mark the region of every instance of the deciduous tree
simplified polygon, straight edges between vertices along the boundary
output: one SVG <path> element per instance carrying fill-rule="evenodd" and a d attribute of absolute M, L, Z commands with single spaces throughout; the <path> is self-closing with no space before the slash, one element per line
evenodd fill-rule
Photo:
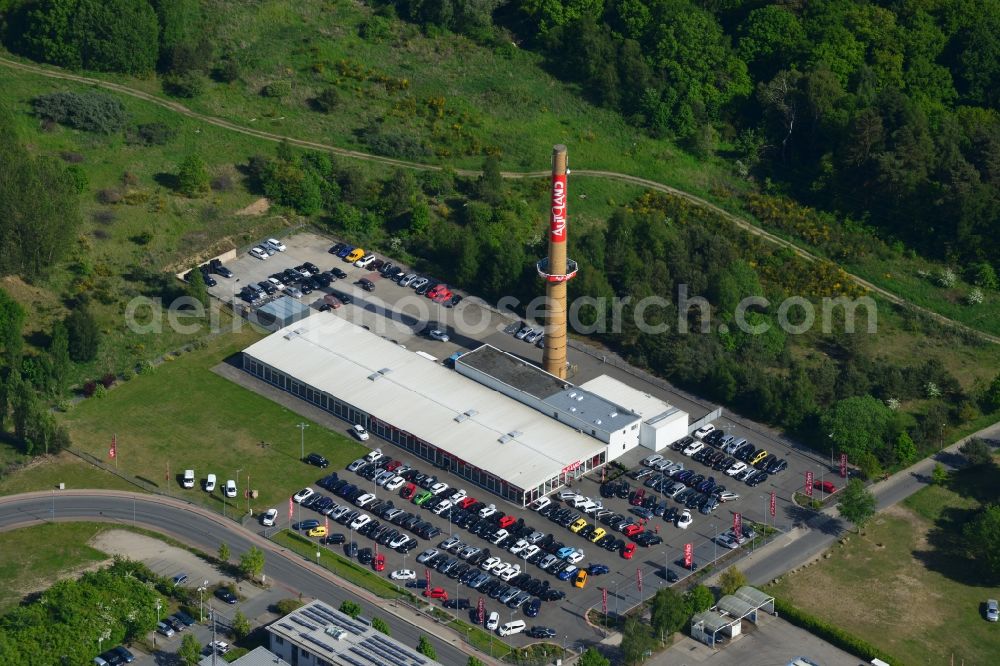
<path fill-rule="evenodd" d="M 201 645 L 192 633 L 185 633 L 178 651 L 178 655 L 187 666 L 196 666 L 199 662 L 201 658 Z"/>
<path fill-rule="evenodd" d="M 876 508 L 876 499 L 873 493 L 869 491 L 860 479 L 851 479 L 841 493 L 840 499 L 837 506 L 842 516 L 856 525 L 859 532 L 863 529 L 865 524 L 874 516 Z"/>
<path fill-rule="evenodd" d="M 723 595 L 733 594 L 739 589 L 747 584 L 747 579 L 744 573 L 735 567 L 730 567 L 723 572 L 720 577 L 720 589 Z"/>
<path fill-rule="evenodd" d="M 88 362 L 96 358 L 100 342 L 100 332 L 96 321 L 88 305 L 80 304 L 75 307 L 65 321 L 66 328 L 68 333 L 68 350 L 71 359 L 79 363 Z"/>
<path fill-rule="evenodd" d="M 192 198 L 201 196 L 210 190 L 210 180 L 206 165 L 198 155 L 189 155 L 180 163 L 177 178 L 177 188 L 180 193 Z"/>
<path fill-rule="evenodd" d="M 610 666 L 611 662 L 594 648 L 591 647 L 581 654 L 577 662 L 578 666 Z M 472 666 L 471 661 L 469 666 Z"/>
<path fill-rule="evenodd" d="M 418 642 L 417 651 L 433 660 L 437 658 L 436 651 L 434 647 L 426 636 L 421 635 Z"/>
<path fill-rule="evenodd" d="M 239 567 L 242 574 L 248 578 L 253 579 L 260 577 L 263 571 L 265 563 L 265 555 L 261 549 L 254 546 L 241 555 Z"/>

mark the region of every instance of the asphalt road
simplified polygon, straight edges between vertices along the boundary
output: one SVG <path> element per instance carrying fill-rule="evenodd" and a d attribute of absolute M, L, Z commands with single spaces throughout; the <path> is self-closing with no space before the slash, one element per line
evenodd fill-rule
<path fill-rule="evenodd" d="M 430 625 L 417 627 L 389 611 L 392 604 L 370 595 L 364 596 L 355 594 L 334 582 L 331 575 L 303 560 L 298 555 L 286 551 L 205 510 L 168 498 L 114 491 L 73 491 L 24 494 L 0 498 L 0 531 L 50 520 L 91 520 L 140 526 L 163 533 L 208 552 L 215 552 L 222 541 L 229 545 L 235 560 L 253 545 L 263 548 L 267 556 L 264 574 L 274 583 L 288 588 L 290 594 L 300 592 L 336 605 L 347 599 L 358 601 L 367 617 L 383 617 L 390 626 L 393 638 L 415 648 L 421 635 L 427 635 L 436 648 L 439 662 L 448 665 L 465 666 L 470 655 L 462 651 L 446 635 L 451 632 L 419 617 L 413 619 Z M 404 615 L 415 611 L 400 606 L 395 612 Z M 477 657 L 489 664 L 488 658 L 477 653 Z"/>

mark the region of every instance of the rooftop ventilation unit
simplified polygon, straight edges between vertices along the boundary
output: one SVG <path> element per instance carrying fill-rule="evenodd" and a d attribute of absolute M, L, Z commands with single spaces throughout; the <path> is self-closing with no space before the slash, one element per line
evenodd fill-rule
<path fill-rule="evenodd" d="M 569 395 L 570 398 L 575 398 L 577 397 L 577 393 L 575 392 L 571 392 Z"/>
<path fill-rule="evenodd" d="M 582 395 L 580 395 L 576 397 L 576 400 L 579 402 L 584 400 L 584 396 Z"/>
<path fill-rule="evenodd" d="M 368 375 L 367 379 L 372 380 L 370 381 L 375 381 L 393 371 L 389 368 L 382 368 L 376 372 Z"/>
<path fill-rule="evenodd" d="M 618 415 L 619 414 L 615 411 L 612 411 L 609 416 L 609 418 L 613 419 L 617 417 Z"/>
<path fill-rule="evenodd" d="M 572 412 L 576 412 L 577 410 L 578 409 L 574 406 L 570 406 L 569 410 Z"/>
<path fill-rule="evenodd" d="M 347 632 L 342 629 L 338 627 L 328 627 L 325 631 L 326 634 L 339 641 L 343 639 L 346 636 Z"/>
<path fill-rule="evenodd" d="M 453 418 L 455 421 L 460 423 L 478 414 L 478 411 L 474 409 L 469 409 Z"/>
<path fill-rule="evenodd" d="M 593 422 L 597 425 L 601 425 L 602 423 L 601 419 L 597 419 Z"/>

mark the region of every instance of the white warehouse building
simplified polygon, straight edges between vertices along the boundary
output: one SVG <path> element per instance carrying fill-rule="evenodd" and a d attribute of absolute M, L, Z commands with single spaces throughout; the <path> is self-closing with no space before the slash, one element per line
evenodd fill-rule
<path fill-rule="evenodd" d="M 689 434 L 689 414 L 649 394 L 634 388 L 608 375 L 602 375 L 579 386 L 584 389 L 615 403 L 624 405 L 640 416 L 642 420 L 639 433 L 639 444 L 654 451 L 659 451 Z"/>
<path fill-rule="evenodd" d="M 284 328 L 243 350 L 243 370 L 353 424 L 363 424 L 371 433 L 521 506 L 610 461 L 638 443 L 639 416 L 568 384 L 535 368 L 527 374 L 541 382 L 561 382 L 546 398 L 542 412 L 366 330 L 331 314 L 316 314 Z"/>

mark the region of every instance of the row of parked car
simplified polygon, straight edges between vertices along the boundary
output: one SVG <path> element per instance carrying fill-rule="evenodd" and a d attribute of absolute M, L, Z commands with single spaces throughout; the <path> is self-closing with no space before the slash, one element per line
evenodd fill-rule
<path fill-rule="evenodd" d="M 119 645 L 104 652 L 93 659 L 93 663 L 99 666 L 118 666 L 122 664 L 127 664 L 132 663 L 135 659 L 134 655 L 128 649 L 123 646 Z"/>
<path fill-rule="evenodd" d="M 535 328 L 523 322 L 514 322 L 506 327 L 504 331 L 518 339 L 526 342 L 530 344 L 535 344 L 538 348 L 543 348 L 545 339 L 543 328 Z"/>
<path fill-rule="evenodd" d="M 240 292 L 240 296 L 245 302 L 253 303 L 266 297 L 274 296 L 279 293 L 298 298 L 329 286 L 336 280 L 346 278 L 347 274 L 339 268 L 335 267 L 325 272 L 311 262 L 306 262 L 297 266 L 273 273 L 268 279 L 256 283 L 248 282 Z"/>
<path fill-rule="evenodd" d="M 589 576 L 608 572 L 608 566 L 597 564 L 584 568 L 577 566 L 584 557 L 583 551 L 556 541 L 554 536 L 534 529 L 513 516 L 505 516 L 492 504 L 486 504 L 467 496 L 463 489 L 450 489 L 433 476 L 409 469 L 405 474 L 411 482 L 401 489 L 401 496 L 436 513 L 520 559 L 525 564 L 535 564 L 563 580 L 571 580 L 579 587 L 584 587 Z M 544 600 L 559 598 L 565 593 L 548 588 L 547 584 L 528 575 L 517 562 L 510 563 L 484 549 L 468 544 L 455 537 L 442 542 L 441 550 L 431 549 L 422 555 L 424 560 L 431 558 L 430 566 L 485 593 L 495 595 L 505 603 L 516 605 L 516 589 L 541 594 Z M 356 470 L 378 484 L 386 473 L 360 467 Z M 448 558 L 449 550 L 457 554 L 457 559 Z M 476 571 L 476 565 L 484 569 L 486 576 Z M 499 579 L 491 584 L 489 576 Z M 424 489 L 417 493 L 417 484 Z M 459 561 L 468 559 L 465 566 Z"/>
<path fill-rule="evenodd" d="M 218 282 L 214 279 L 213 274 L 219 275 L 227 279 L 233 277 L 232 271 L 225 267 L 220 259 L 216 258 L 205 264 L 200 265 L 197 269 L 202 275 L 203 282 L 210 287 L 216 286 Z M 189 282 L 194 270 L 185 273 L 183 279 Z"/>

